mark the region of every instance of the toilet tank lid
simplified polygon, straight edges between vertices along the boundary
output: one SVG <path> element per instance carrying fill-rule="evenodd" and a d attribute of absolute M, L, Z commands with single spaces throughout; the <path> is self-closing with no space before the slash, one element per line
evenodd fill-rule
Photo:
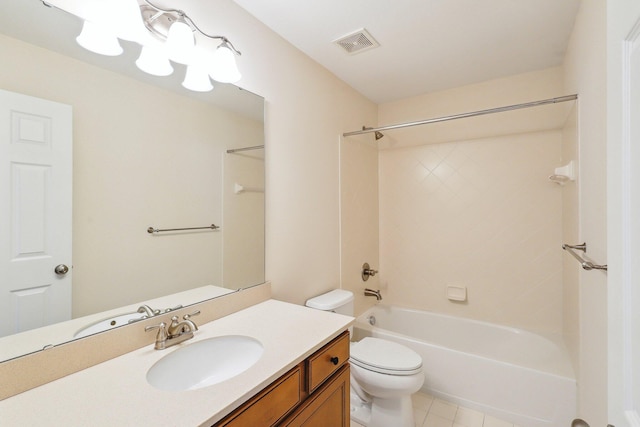
<path fill-rule="evenodd" d="M 327 293 L 317 296 L 306 301 L 306 306 L 311 308 L 328 311 L 333 310 L 352 301 L 353 299 L 353 293 L 349 291 L 341 289 L 336 289 Z"/>

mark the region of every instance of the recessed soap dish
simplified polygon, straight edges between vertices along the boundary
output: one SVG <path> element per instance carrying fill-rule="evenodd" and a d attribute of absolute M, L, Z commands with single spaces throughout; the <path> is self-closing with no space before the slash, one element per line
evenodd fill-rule
<path fill-rule="evenodd" d="M 467 291 L 466 287 L 462 286 L 455 286 L 447 285 L 447 298 L 451 301 L 459 302 L 463 302 L 467 300 Z"/>

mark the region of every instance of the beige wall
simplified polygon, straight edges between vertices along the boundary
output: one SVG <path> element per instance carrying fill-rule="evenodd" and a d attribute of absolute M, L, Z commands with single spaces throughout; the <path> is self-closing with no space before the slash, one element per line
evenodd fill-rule
<path fill-rule="evenodd" d="M 264 208 L 265 196 L 264 173 L 264 149 L 258 149 L 225 154 L 224 158 L 223 215 L 224 230 L 223 239 L 223 273 L 222 282 L 226 288 L 237 289 L 251 284 L 260 283 L 264 280 L 264 260 L 265 256 L 264 243 Z M 263 144 L 263 127 L 255 128 L 255 134 L 252 139 L 243 140 L 246 148 Z M 243 186 L 242 190 L 236 191 L 236 185 Z"/>
<path fill-rule="evenodd" d="M 378 144 L 371 133 L 361 136 L 344 138 L 341 144 L 340 170 L 341 204 L 341 256 L 342 286 L 355 294 L 355 311 L 358 315 L 377 302 L 376 297 L 364 297 L 364 289 L 368 288 L 376 290 L 380 289 L 380 274 L 370 278 L 365 282 L 362 278 L 362 268 L 365 261 L 373 270 L 379 270 L 380 265 L 379 254 L 379 206 L 378 202 L 379 192 Z M 383 300 L 387 298 L 386 289 L 382 289 Z"/>
<path fill-rule="evenodd" d="M 0 68 L 0 88 L 72 105 L 74 118 L 73 289 L 73 316 L 80 316 L 208 284 L 222 285 L 222 233 L 196 233 L 167 236 L 151 236 L 146 231 L 147 227 L 168 228 L 205 225 L 222 221 L 222 182 L 223 152 L 226 146 L 238 146 L 260 134 L 263 125 L 194 100 L 6 37 L 0 37 L 2 56 L 11 59 L 11 66 Z"/>
<path fill-rule="evenodd" d="M 563 327 L 562 334 L 576 373 L 579 366 L 579 346 L 580 342 L 579 319 L 579 281 L 580 265 L 570 254 L 564 254 L 562 260 L 563 265 L 562 270 L 563 275 L 562 279 Z M 579 200 L 579 180 L 569 181 L 562 186 L 562 242 L 571 245 L 582 243 L 579 239 L 579 221 L 580 217 Z M 580 167 L 579 163 L 577 109 L 574 105 L 562 130 L 562 166 L 573 160 L 574 172 L 577 176 Z"/>
<path fill-rule="evenodd" d="M 520 327 L 541 332 L 561 334 L 563 329 L 562 296 L 562 188 L 546 179 L 562 162 L 562 128 L 569 113 L 572 102 L 559 107 L 542 107 L 449 122 L 442 126 L 432 125 L 411 128 L 410 132 L 389 131 L 380 151 L 380 234 L 381 286 L 388 289 L 389 301 L 403 305 Z M 503 106 L 564 95 L 561 68 L 552 68 L 384 104 L 379 107 L 380 123 L 397 123 Z M 446 285 L 468 287 L 468 301 L 458 304 L 446 298 Z"/>
<path fill-rule="evenodd" d="M 561 162 L 561 133 L 557 131 L 540 132 L 381 151 L 380 156 L 380 236 L 381 280 L 388 289 L 389 300 L 400 305 L 512 326 L 540 332 L 558 334 L 562 332 L 562 253 L 560 246 L 562 220 L 561 187 L 546 179 Z M 451 302 L 446 297 L 447 286 L 466 286 L 468 297 L 466 302 Z"/>
<path fill-rule="evenodd" d="M 216 14 L 219 18 L 216 28 L 228 36 L 243 53 L 239 61 L 243 76 L 240 85 L 266 98 L 266 255 L 266 278 L 272 280 L 273 297 L 295 303 L 302 303 L 310 297 L 341 286 L 340 227 L 340 190 L 339 186 L 340 166 L 340 136 L 343 132 L 356 129 L 376 122 L 376 106 L 252 17 L 230 0 L 216 2 Z"/>
<path fill-rule="evenodd" d="M 578 120 L 579 154 L 579 175 L 578 179 L 580 204 L 578 240 L 586 242 L 589 256 L 597 263 L 607 263 L 606 172 L 606 122 L 607 118 L 606 101 L 606 2 L 595 0 L 585 0 L 581 4 L 564 62 L 565 78 L 565 90 L 579 94 Z M 607 276 L 604 272 L 579 270 L 579 331 L 578 415 L 593 425 L 607 425 Z"/>
<path fill-rule="evenodd" d="M 216 28 L 230 38 L 244 52 L 238 63 L 244 76 L 239 85 L 266 98 L 266 243 L 266 278 L 273 281 L 273 293 L 276 298 L 299 303 L 314 295 L 340 286 L 339 142 L 341 133 L 376 121 L 376 106 L 264 26 L 230 0 L 216 3 Z M 188 264 L 201 262 L 193 253 L 216 259 L 220 257 L 219 249 L 215 248 L 181 253 L 176 257 L 145 267 L 143 277 L 133 276 L 130 269 L 122 269 L 114 275 L 110 267 L 119 253 L 134 258 L 148 247 L 137 250 L 112 234 L 105 234 L 101 227 L 105 224 L 128 222 L 135 216 L 135 222 L 143 224 L 143 238 L 164 246 L 174 246 L 165 239 L 150 239 L 144 231 L 150 225 L 196 223 L 204 221 L 195 209 L 185 209 L 197 195 L 187 200 L 173 200 L 171 209 L 154 205 L 167 197 L 140 192 L 135 195 L 153 206 L 154 215 L 164 211 L 162 218 L 129 207 L 132 201 L 122 198 L 112 214 L 98 209 L 96 214 L 79 214 L 75 226 L 88 230 L 75 236 L 76 260 L 93 271 L 101 271 L 96 287 L 99 299 L 115 303 L 118 293 L 114 287 L 122 285 L 135 288 L 135 283 L 177 283 L 167 279 L 167 268 L 177 261 Z M 192 124 L 204 116 L 188 114 L 191 101 L 185 98 L 173 103 L 146 94 L 145 87 L 113 73 L 112 101 L 130 98 L 134 92 L 141 94 L 124 110 L 109 103 L 104 104 L 100 114 L 119 114 L 109 122 L 119 126 L 99 126 L 88 120 L 84 131 L 99 149 L 95 154 L 78 152 L 79 158 L 92 155 L 92 162 L 76 168 L 77 177 L 108 159 L 130 159 L 126 164 L 137 178 L 153 181 L 164 176 L 172 179 L 176 173 L 175 163 L 147 161 L 148 151 L 134 149 L 135 145 L 120 141 L 119 147 L 98 142 L 102 136 L 113 138 L 116 129 L 126 129 L 141 114 L 153 115 L 155 111 L 148 111 L 149 105 L 162 106 L 160 113 L 173 118 L 161 121 Z M 89 99 L 100 89 L 97 83 L 78 84 L 75 73 L 58 77 L 53 69 L 45 82 L 38 73 L 50 67 L 43 65 L 25 73 L 23 82 L 15 84 L 0 80 L 4 88 L 72 104 L 81 111 L 86 101 L 76 99 L 74 94 L 83 91 Z M 105 193 L 88 191 L 89 181 L 77 179 L 81 201 L 102 207 Z M 184 149 L 185 162 L 201 163 L 205 157 Z M 211 276 L 219 277 L 219 273 L 210 272 L 204 277 L 197 277 L 187 282 L 212 283 Z M 115 184 L 128 188 L 134 183 L 123 176 Z M 126 229 L 127 235 L 141 229 L 138 224 Z M 76 280 L 83 280 L 80 266 L 74 273 Z M 218 215 L 206 214 L 206 224 Z M 92 263 L 82 261 L 82 256 L 92 256 Z M 188 183 L 180 181 L 176 185 L 187 189 Z M 84 122 L 82 115 L 76 115 L 76 123 Z M 138 138 L 152 139 L 147 135 L 134 135 Z M 212 199 L 221 199 L 221 194 L 214 194 Z M 204 180 L 222 179 L 216 175 Z M 182 270 L 193 270 L 182 263 Z M 209 162 L 222 163 L 219 157 Z"/>
<path fill-rule="evenodd" d="M 521 74 L 413 97 L 379 105 L 379 126 L 423 120 L 506 106 L 556 97 L 566 94 L 562 86 L 562 68 L 550 68 L 544 70 Z M 379 146 L 383 149 L 403 146 L 466 140 L 503 135 L 542 131 L 561 128 L 571 103 L 561 103 L 542 107 L 538 107 L 430 124 L 426 126 L 417 126 L 387 132 L 387 136 L 379 141 Z"/>

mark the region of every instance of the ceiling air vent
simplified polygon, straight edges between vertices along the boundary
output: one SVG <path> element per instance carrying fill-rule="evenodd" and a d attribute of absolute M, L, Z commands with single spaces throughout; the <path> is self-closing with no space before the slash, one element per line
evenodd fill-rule
<path fill-rule="evenodd" d="M 360 29 L 360 30 L 342 37 L 333 42 L 340 46 L 350 54 L 356 54 L 379 46 L 379 43 L 364 29 Z"/>

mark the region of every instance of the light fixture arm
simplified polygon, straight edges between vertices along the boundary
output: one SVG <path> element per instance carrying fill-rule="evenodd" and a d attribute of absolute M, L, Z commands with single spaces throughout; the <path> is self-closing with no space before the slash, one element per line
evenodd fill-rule
<path fill-rule="evenodd" d="M 229 39 L 224 36 L 214 35 L 210 35 L 205 32 L 197 26 L 195 22 L 183 11 L 178 9 L 168 9 L 162 8 L 154 4 L 148 0 L 144 0 L 146 4 L 162 13 L 166 13 L 177 14 L 187 22 L 194 29 L 204 36 L 208 38 L 220 40 L 233 51 L 236 55 L 240 56 L 241 52 L 235 48 Z"/>

